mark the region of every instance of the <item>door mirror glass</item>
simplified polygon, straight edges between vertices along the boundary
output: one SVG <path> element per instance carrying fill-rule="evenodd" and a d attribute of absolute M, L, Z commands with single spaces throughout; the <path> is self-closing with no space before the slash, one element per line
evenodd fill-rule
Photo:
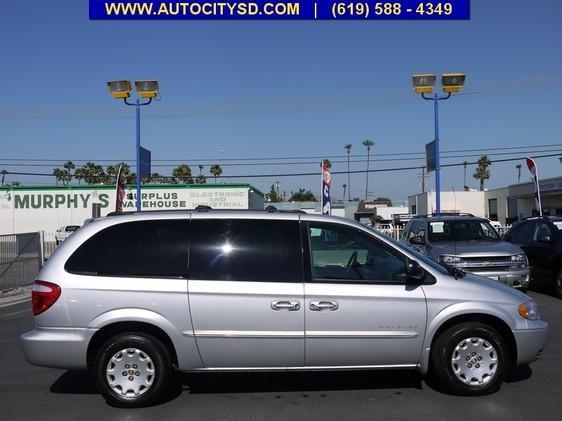
<path fill-rule="evenodd" d="M 407 266 L 407 279 L 408 283 L 420 283 L 425 277 L 425 272 L 418 262 L 414 260 L 408 259 Z"/>

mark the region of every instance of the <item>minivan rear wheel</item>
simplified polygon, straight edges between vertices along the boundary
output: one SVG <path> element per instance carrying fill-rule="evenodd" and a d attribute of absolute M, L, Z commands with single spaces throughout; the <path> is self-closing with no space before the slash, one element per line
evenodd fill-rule
<path fill-rule="evenodd" d="M 168 350 L 158 339 L 143 333 L 130 333 L 118 335 L 112 338 L 103 345 L 97 355 L 93 369 L 96 382 L 99 391 L 110 405 L 130 408 L 148 406 L 159 402 L 167 391 L 172 377 L 172 370 L 171 361 Z"/>
<path fill-rule="evenodd" d="M 433 345 L 431 353 L 431 373 L 446 391 L 454 394 L 465 395 L 480 395 L 492 393 L 498 390 L 505 377 L 508 363 L 505 342 L 503 338 L 491 327 L 482 323 L 474 322 L 468 322 L 453 326 L 440 334 Z"/>

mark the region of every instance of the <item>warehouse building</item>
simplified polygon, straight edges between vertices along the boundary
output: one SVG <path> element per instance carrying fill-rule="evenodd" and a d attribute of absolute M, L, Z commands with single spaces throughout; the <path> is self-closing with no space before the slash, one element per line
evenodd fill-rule
<path fill-rule="evenodd" d="M 115 186 L 96 185 L 94 186 L 29 186 L 0 188 L 0 234 L 7 234 L 40 231 L 53 232 L 63 225 L 82 225 L 84 221 L 92 216 L 93 204 L 99 204 L 102 217 L 115 210 L 116 196 Z M 263 193 L 248 184 L 166 184 L 162 185 L 147 185 L 142 188 L 142 210 L 193 209 L 201 205 L 209 206 L 215 209 L 263 209 L 264 199 Z M 134 211 L 136 207 L 136 191 L 134 186 L 126 186 L 123 211 Z"/>

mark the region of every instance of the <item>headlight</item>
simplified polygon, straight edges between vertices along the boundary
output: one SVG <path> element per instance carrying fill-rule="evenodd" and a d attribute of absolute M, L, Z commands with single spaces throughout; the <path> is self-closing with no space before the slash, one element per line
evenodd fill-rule
<path fill-rule="evenodd" d="M 439 257 L 439 262 L 447 264 L 457 264 L 462 262 L 462 261 L 461 257 L 452 255 L 442 255 L 440 256 Z"/>
<path fill-rule="evenodd" d="M 512 255 L 511 258 L 511 264 L 515 266 L 521 267 L 525 267 L 529 264 L 527 258 L 525 254 L 518 254 L 516 255 Z"/>
<path fill-rule="evenodd" d="M 519 315 L 528 320 L 538 320 L 541 318 L 537 304 L 533 301 L 532 300 L 525 303 L 519 305 L 518 310 Z"/>

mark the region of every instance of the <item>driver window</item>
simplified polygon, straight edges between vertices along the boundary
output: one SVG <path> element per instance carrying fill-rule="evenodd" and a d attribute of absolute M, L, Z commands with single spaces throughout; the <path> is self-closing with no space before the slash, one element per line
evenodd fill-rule
<path fill-rule="evenodd" d="M 333 224 L 324 224 L 310 223 L 309 232 L 313 274 L 313 280 L 324 282 L 348 281 L 355 283 L 391 283 L 404 284 L 406 279 L 406 263 L 404 257 L 396 251 L 357 229 Z"/>
<path fill-rule="evenodd" d="M 552 237 L 552 233 L 550 228 L 547 224 L 543 222 L 539 222 L 535 231 L 533 241 L 537 241 L 542 238 L 547 237 Z"/>

